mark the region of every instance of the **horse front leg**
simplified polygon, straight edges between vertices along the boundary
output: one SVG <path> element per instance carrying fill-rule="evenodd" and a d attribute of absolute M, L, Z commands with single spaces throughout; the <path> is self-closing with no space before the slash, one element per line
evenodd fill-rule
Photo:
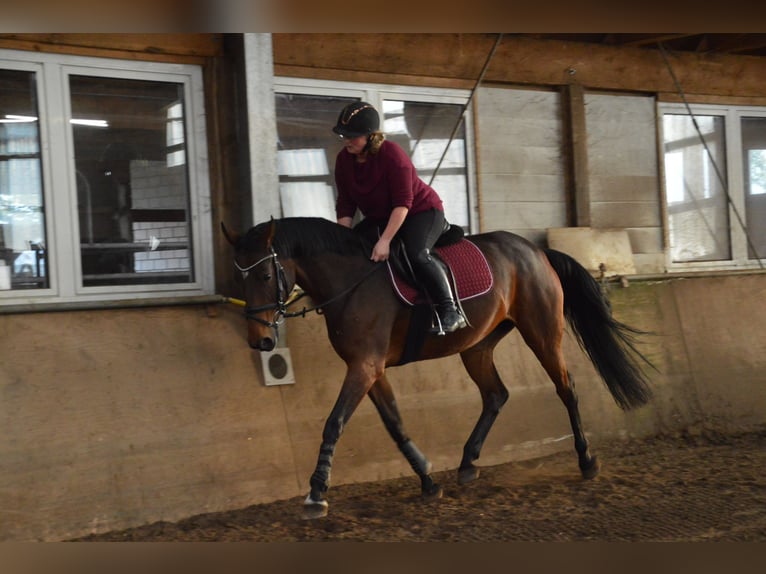
<path fill-rule="evenodd" d="M 338 398 L 325 424 L 317 464 L 310 480 L 310 492 L 304 502 L 303 517 L 309 519 L 322 517 L 327 515 L 329 506 L 325 496 L 330 484 L 332 461 L 337 443 L 349 419 L 373 383 L 382 373 L 382 368 L 349 367 Z"/>
<path fill-rule="evenodd" d="M 410 465 L 421 481 L 421 490 L 423 497 L 427 500 L 441 498 L 443 492 L 441 487 L 433 481 L 431 474 L 431 464 L 411 439 L 406 434 L 393 391 L 384 374 L 373 385 L 368 393 L 390 435 Z"/>

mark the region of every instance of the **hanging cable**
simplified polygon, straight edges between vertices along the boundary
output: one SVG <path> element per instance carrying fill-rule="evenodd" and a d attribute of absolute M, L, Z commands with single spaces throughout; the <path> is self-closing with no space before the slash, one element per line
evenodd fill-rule
<path fill-rule="evenodd" d="M 745 235 L 746 240 L 749 247 L 752 251 L 760 268 L 764 270 L 764 265 L 758 252 L 751 238 L 747 228 L 736 206 L 733 202 L 728 187 L 718 166 L 710 150 L 688 102 L 684 92 L 676 76 L 667 56 L 663 43 L 659 42 L 657 44 L 666 66 L 668 70 L 690 118 L 708 157 L 713 167 L 717 177 L 724 191 L 728 203 Z"/>
<path fill-rule="evenodd" d="M 503 34 L 499 33 L 497 38 L 493 47 L 486 60 L 479 76 L 467 100 L 464 104 L 454 127 L 451 135 L 437 165 L 434 170 L 429 182 L 429 186 L 431 186 L 439 169 L 456 134 L 464 117 L 465 112 L 470 104 L 478 87 L 481 83 L 491 61 L 502 39 Z"/>

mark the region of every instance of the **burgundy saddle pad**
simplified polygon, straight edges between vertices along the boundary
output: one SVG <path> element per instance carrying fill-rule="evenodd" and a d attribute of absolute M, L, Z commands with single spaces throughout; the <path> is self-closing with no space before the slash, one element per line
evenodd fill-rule
<path fill-rule="evenodd" d="M 493 277 L 488 263 L 484 255 L 473 242 L 467 239 L 462 239 L 456 243 L 434 249 L 451 270 L 455 278 L 458 297 L 461 301 L 482 295 L 491 290 L 493 283 Z M 427 302 L 426 298 L 417 288 L 406 282 L 394 271 L 389 262 L 388 269 L 394 289 L 403 302 L 413 305 Z"/>

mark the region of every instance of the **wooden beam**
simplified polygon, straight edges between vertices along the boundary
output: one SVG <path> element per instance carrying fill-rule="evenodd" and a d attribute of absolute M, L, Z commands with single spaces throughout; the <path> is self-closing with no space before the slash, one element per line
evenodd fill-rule
<path fill-rule="evenodd" d="M 274 63 L 281 74 L 299 76 L 309 69 L 329 77 L 335 72 L 362 81 L 369 77 L 386 77 L 419 78 L 420 82 L 471 81 L 477 77 L 496 36 L 492 34 L 273 34 Z M 568 70 L 575 69 L 578 83 L 587 89 L 630 91 L 641 93 L 674 92 L 675 87 L 658 50 L 646 48 L 536 39 L 523 34 L 505 36 L 485 77 L 485 83 L 495 83 L 543 86 L 561 86 L 569 83 Z M 705 53 L 671 52 L 671 59 L 678 78 L 688 95 L 723 97 L 762 97 L 766 90 L 766 58 Z"/>
<path fill-rule="evenodd" d="M 100 34 L 0 34 L 0 48 L 100 57 L 107 57 L 138 60 L 202 64 L 207 58 L 222 55 L 222 34 Z"/>

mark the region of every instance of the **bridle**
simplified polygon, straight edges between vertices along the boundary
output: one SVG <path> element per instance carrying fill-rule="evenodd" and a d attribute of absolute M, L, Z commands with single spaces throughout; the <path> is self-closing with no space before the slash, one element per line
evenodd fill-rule
<path fill-rule="evenodd" d="M 287 278 L 283 267 L 279 261 L 276 253 L 272 247 L 270 253 L 249 266 L 245 267 L 240 266 L 235 259 L 234 263 L 235 267 L 243 274 L 243 278 L 246 279 L 249 272 L 263 263 L 270 260 L 272 262 L 274 274 L 276 278 L 276 285 L 275 302 L 257 306 L 246 306 L 244 312 L 245 315 L 248 320 L 253 320 L 269 328 L 276 328 L 283 322 L 283 318 L 288 316 L 287 310 L 288 306 L 288 299 Z M 267 321 L 256 316 L 257 314 L 270 310 L 275 310 L 274 316 L 272 321 Z"/>
<path fill-rule="evenodd" d="M 385 266 L 378 264 L 372 266 L 368 272 L 346 289 L 320 304 L 294 312 L 288 312 L 289 307 L 305 296 L 305 291 L 294 297 L 289 296 L 287 278 L 283 267 L 279 260 L 276 252 L 272 247 L 267 255 L 247 267 L 240 266 L 235 259 L 234 264 L 246 279 L 248 273 L 261 264 L 269 260 L 272 262 L 274 274 L 276 278 L 275 302 L 257 306 L 246 306 L 244 311 L 245 317 L 267 327 L 276 329 L 286 318 L 305 317 L 306 313 L 314 311 L 321 315 L 324 307 L 348 294 L 376 271 Z M 261 312 L 270 310 L 275 311 L 272 321 L 268 321 L 255 316 Z"/>

